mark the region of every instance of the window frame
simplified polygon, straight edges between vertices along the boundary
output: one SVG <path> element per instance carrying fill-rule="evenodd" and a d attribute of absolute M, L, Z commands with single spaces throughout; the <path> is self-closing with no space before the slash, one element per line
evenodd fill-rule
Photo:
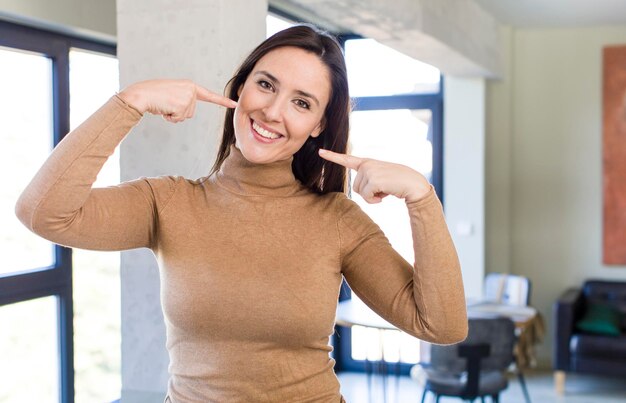
<path fill-rule="evenodd" d="M 364 111 L 406 109 L 430 109 L 432 118 L 427 137 L 433 146 L 433 162 L 430 180 L 442 204 L 444 200 L 443 175 L 443 99 L 444 77 L 440 74 L 439 91 L 435 93 L 422 93 L 381 96 L 370 96 L 352 97 L 353 111 Z M 335 325 L 335 332 L 330 340 L 334 349 L 333 356 L 336 361 L 335 368 L 337 372 L 345 371 L 354 372 L 367 372 L 369 367 L 376 364 L 381 372 L 392 374 L 409 375 L 413 364 L 401 363 L 399 365 L 388 363 L 381 365 L 377 362 L 368 364 L 364 361 L 352 359 L 351 350 L 351 328 Z M 335 34 L 345 53 L 345 42 L 349 40 L 366 38 L 352 33 Z M 339 298 L 339 302 L 351 299 L 351 290 L 345 279 L 343 279 Z"/>
<path fill-rule="evenodd" d="M 0 306 L 12 304 L 49 296 L 57 296 L 57 324 L 59 363 L 59 400 L 64 403 L 74 403 L 74 355 L 73 336 L 72 253 L 71 249 L 58 245 L 54 245 L 54 264 L 47 267 L 37 267 L 27 271 L 13 272 L 0 275 Z M 116 56 L 116 43 L 102 38 L 91 37 L 84 34 L 61 32 L 52 29 L 35 27 L 19 22 L 0 20 L 0 46 L 12 49 L 34 52 L 50 58 L 52 71 L 52 107 L 53 149 L 70 130 L 70 112 L 69 53 L 72 48 L 91 51 Z"/>

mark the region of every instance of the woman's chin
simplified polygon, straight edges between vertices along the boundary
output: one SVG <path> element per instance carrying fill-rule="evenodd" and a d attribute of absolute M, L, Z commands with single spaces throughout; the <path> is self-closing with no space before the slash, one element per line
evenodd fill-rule
<path fill-rule="evenodd" d="M 248 139 L 237 139 L 235 145 L 249 162 L 256 164 L 266 164 L 289 159 L 294 155 L 287 148 L 285 144 L 258 144 L 252 139 L 254 141 L 248 141 Z"/>
<path fill-rule="evenodd" d="M 259 150 L 254 147 L 241 147 L 237 144 L 236 146 L 238 147 L 245 159 L 254 164 L 266 164 L 279 160 L 273 153 L 269 153 L 265 150 Z"/>

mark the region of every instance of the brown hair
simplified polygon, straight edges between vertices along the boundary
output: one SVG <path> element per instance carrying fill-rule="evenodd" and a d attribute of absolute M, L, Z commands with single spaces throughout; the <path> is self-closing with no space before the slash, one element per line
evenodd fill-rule
<path fill-rule="evenodd" d="M 344 192 L 346 183 L 346 168 L 322 159 L 318 154 L 318 150 L 322 148 L 345 154 L 347 148 L 349 129 L 349 116 L 351 108 L 345 61 L 341 48 L 336 39 L 329 34 L 309 24 L 301 24 L 286 29 L 275 34 L 260 44 L 243 62 L 226 86 L 225 93 L 230 99 L 238 100 L 238 90 L 244 83 L 258 61 L 269 52 L 280 47 L 292 46 L 303 49 L 317 55 L 329 70 L 331 81 L 331 90 L 330 99 L 324 113 L 323 122 L 323 130 L 317 138 L 309 137 L 301 148 L 295 153 L 292 164 L 293 175 L 304 185 L 316 193 L 323 194 L 330 192 Z M 210 174 L 217 172 L 229 154 L 231 145 L 236 142 L 233 123 L 234 109 L 227 109 L 225 117 L 222 139 L 216 160 Z"/>

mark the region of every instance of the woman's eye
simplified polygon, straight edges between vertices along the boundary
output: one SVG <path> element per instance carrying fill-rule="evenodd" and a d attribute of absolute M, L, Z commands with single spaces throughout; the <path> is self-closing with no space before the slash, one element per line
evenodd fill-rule
<path fill-rule="evenodd" d="M 264 89 L 270 90 L 272 89 L 272 85 L 268 81 L 262 80 L 261 79 L 258 83 L 260 87 L 262 87 Z"/>
<path fill-rule="evenodd" d="M 306 109 L 310 109 L 310 104 L 303 100 L 299 99 L 295 101 L 296 105 L 302 108 Z"/>

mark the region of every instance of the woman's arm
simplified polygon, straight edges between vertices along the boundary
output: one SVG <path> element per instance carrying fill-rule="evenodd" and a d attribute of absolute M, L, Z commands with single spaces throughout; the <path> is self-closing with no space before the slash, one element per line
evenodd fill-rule
<path fill-rule="evenodd" d="M 154 246 L 158 213 L 163 209 L 174 192 L 177 179 L 172 177 L 141 179 L 106 188 L 91 189 L 98 174 L 107 159 L 145 112 L 162 114 L 166 120 L 177 122 L 193 116 L 197 99 L 232 106 L 232 101 L 212 93 L 188 80 L 152 80 L 132 85 L 111 99 L 82 124 L 60 142 L 21 195 L 16 204 L 16 215 L 30 230 L 53 242 L 68 246 L 100 250 L 119 250 Z"/>
<path fill-rule="evenodd" d="M 444 218 L 442 207 L 433 188 L 422 175 L 405 166 L 379 161 L 326 152 L 321 152 L 324 158 L 358 171 L 353 189 L 371 203 L 377 203 L 390 194 L 404 199 L 409 212 L 415 257 L 414 268 L 394 250 L 381 230 L 354 202 L 344 198 L 341 204 L 338 226 L 341 243 L 342 270 L 347 281 L 354 292 L 379 315 L 406 332 L 426 341 L 442 344 L 456 343 L 465 339 L 468 327 L 464 291 L 459 261 Z"/>
<path fill-rule="evenodd" d="M 16 202 L 16 214 L 23 224 L 37 234 L 53 242 L 67 246 L 101 250 L 120 250 L 150 245 L 154 234 L 153 198 L 149 181 L 137 181 L 108 188 L 92 189 L 92 185 L 105 162 L 125 136 L 140 121 L 142 114 L 124 103 L 118 96 L 114 96 L 76 129 L 67 135 L 56 147 Z"/>

